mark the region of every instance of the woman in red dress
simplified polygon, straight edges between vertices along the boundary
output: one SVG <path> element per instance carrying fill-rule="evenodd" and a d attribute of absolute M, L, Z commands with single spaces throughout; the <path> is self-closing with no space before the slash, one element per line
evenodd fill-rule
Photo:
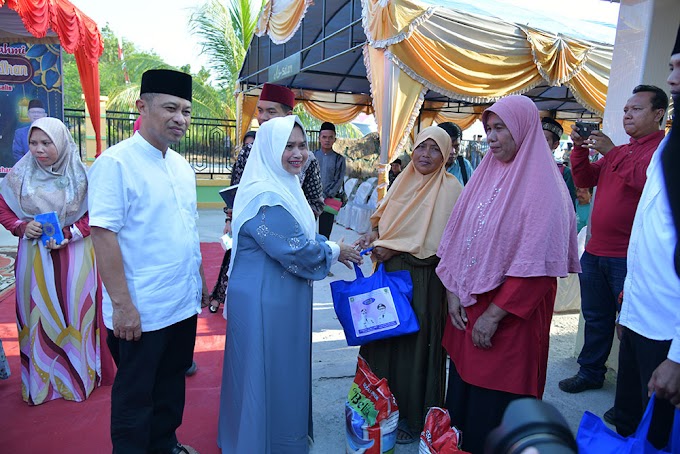
<path fill-rule="evenodd" d="M 498 102 L 484 112 L 482 119 L 490 149 L 460 197 L 449 220 L 438 251 L 441 261 L 436 271 L 447 290 L 449 317 L 442 342 L 451 358 L 446 404 L 454 424 L 463 431 L 463 449 L 473 453 L 482 452 L 487 434 L 498 425 L 509 402 L 523 396 L 542 397 L 545 383 L 549 344 L 549 333 L 558 277 L 566 277 L 569 272 L 579 272 L 575 218 L 569 195 L 549 152 L 542 130 L 538 111 L 532 101 L 522 96 L 510 96 Z"/>

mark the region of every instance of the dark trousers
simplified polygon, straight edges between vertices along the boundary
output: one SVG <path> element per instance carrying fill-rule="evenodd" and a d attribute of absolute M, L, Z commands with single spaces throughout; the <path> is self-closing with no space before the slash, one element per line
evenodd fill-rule
<path fill-rule="evenodd" d="M 462 449 L 473 454 L 483 454 L 485 441 L 489 433 L 501 423 L 503 415 L 508 405 L 514 400 L 525 397 L 532 397 L 478 387 L 464 382 L 457 372 L 454 363 L 450 360 L 448 386 L 446 400 L 446 406 L 451 419 L 451 424 L 457 427 L 462 433 Z"/>
<path fill-rule="evenodd" d="M 329 240 L 333 226 L 335 216 L 332 214 L 324 211 L 319 217 L 319 234 L 326 237 Z"/>
<path fill-rule="evenodd" d="M 108 330 L 107 343 L 118 369 L 111 392 L 111 435 L 114 454 L 168 454 L 178 442 L 175 431 L 181 424 L 185 401 L 185 371 L 191 366 L 196 335 L 197 315 L 187 319 L 162 329 L 143 333 L 139 341 L 127 341 L 116 338 L 111 330 Z"/>
<path fill-rule="evenodd" d="M 619 354 L 619 363 L 615 403 L 615 416 L 617 432 L 623 436 L 628 436 L 634 433 L 641 420 L 649 400 L 647 385 L 654 371 L 666 358 L 671 345 L 671 341 L 657 341 L 646 338 L 627 328 L 624 328 Z M 668 400 L 656 399 L 652 420 L 648 434 L 648 439 L 656 448 L 661 449 L 667 445 L 674 418 L 674 407 Z"/>
<path fill-rule="evenodd" d="M 616 314 L 618 310 L 618 297 L 623 288 L 627 270 L 626 258 L 599 257 L 584 251 L 581 260 L 582 272 L 579 276 L 581 291 L 581 299 L 582 313 L 585 321 L 584 342 L 578 361 L 580 368 L 578 375 L 591 382 L 599 384 L 603 383 L 607 368 L 605 364 L 611 350 L 615 327 Z"/>

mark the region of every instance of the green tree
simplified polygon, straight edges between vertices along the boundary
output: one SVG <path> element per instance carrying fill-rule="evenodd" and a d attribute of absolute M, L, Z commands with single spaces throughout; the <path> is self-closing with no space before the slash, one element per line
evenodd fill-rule
<path fill-rule="evenodd" d="M 214 81 L 227 93 L 227 102 L 232 118 L 235 118 L 235 99 L 233 95 L 240 70 L 254 33 L 258 15 L 262 7 L 262 0 L 229 0 L 225 2 L 220 0 L 207 0 L 204 4 L 196 8 L 190 17 L 189 22 L 190 29 L 198 38 L 202 51 L 207 57 Z"/>
<path fill-rule="evenodd" d="M 233 94 L 237 86 L 237 82 L 241 68 L 255 31 L 257 20 L 263 4 L 262 0 L 208 0 L 201 6 L 197 7 L 190 17 L 189 23 L 191 31 L 198 36 L 202 51 L 207 57 L 209 66 L 213 73 L 214 80 L 227 92 L 227 102 L 235 116 L 235 99 Z M 305 111 L 301 106 L 297 106 L 295 112 L 301 119 L 306 128 L 317 131 L 322 122 Z M 353 138 L 362 137 L 361 132 L 354 126 L 350 124 L 338 126 L 338 133 L 340 137 Z"/>
<path fill-rule="evenodd" d="M 132 43 L 123 39 L 122 44 L 125 60 L 125 65 L 131 83 L 126 82 L 123 64 L 118 57 L 118 39 L 107 23 L 101 31 L 104 44 L 104 51 L 100 59 L 99 67 L 100 71 L 100 94 L 109 98 L 106 109 L 113 110 L 136 112 L 135 101 L 138 98 L 142 74 L 147 70 L 156 68 L 177 69 L 165 63 L 157 54 L 140 50 Z M 202 67 L 194 76 L 193 85 L 193 115 L 199 117 L 211 117 L 222 118 L 229 117 L 231 112 L 226 104 L 226 91 L 213 88 L 208 82 L 211 73 Z M 74 56 L 64 53 L 64 84 L 65 106 L 69 108 L 83 108 L 82 91 Z M 186 65 L 179 69 L 191 73 L 190 65 Z"/>

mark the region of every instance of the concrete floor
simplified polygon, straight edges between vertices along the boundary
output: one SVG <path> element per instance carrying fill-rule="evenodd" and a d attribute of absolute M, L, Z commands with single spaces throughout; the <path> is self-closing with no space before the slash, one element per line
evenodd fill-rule
<path fill-rule="evenodd" d="M 358 347 L 347 347 L 342 329 L 334 313 L 329 283 L 333 280 L 354 280 L 354 272 L 338 262 L 332 269 L 334 276 L 314 283 L 313 324 L 313 415 L 316 441 L 311 450 L 312 454 L 345 453 L 345 428 L 344 403 L 355 373 Z M 563 393 L 557 386 L 558 381 L 576 373 L 578 369 L 573 353 L 578 324 L 578 314 L 554 315 L 551 330 L 551 344 L 546 387 L 544 400 L 554 405 L 564 416 L 575 434 L 583 412 L 588 410 L 600 416 L 614 404 L 615 376 L 611 370 L 602 389 L 574 395 Z M 224 213 L 219 209 L 200 209 L 199 214 L 199 234 L 201 242 L 217 242 L 224 226 Z M 359 236 L 354 232 L 336 224 L 330 238 L 336 241 L 342 238 L 347 242 L 352 242 Z M 16 246 L 17 239 L 4 229 L 0 229 L 0 246 Z M 396 454 L 418 453 L 418 443 L 408 445 L 397 445 Z M 362 267 L 365 274 L 370 274 L 370 262 L 366 261 Z"/>
<path fill-rule="evenodd" d="M 315 441 L 311 454 L 345 453 L 345 427 L 344 404 L 355 373 L 358 347 L 348 347 L 340 324 L 335 316 L 329 284 L 335 280 L 354 280 L 354 272 L 338 262 L 332 267 L 333 277 L 314 283 L 312 369 L 313 391 L 313 410 Z M 614 404 L 615 376 L 611 370 L 602 390 L 588 391 L 575 395 L 562 392 L 557 385 L 560 380 L 576 373 L 579 368 L 573 355 L 579 318 L 578 314 L 554 315 L 551 330 L 551 343 L 546 387 L 544 400 L 555 406 L 564 416 L 575 434 L 584 411 L 588 410 L 600 416 Z M 202 242 L 216 242 L 222 232 L 224 216 L 221 210 L 205 209 L 199 211 L 199 234 Z M 347 242 L 353 242 L 359 235 L 335 223 L 330 239 L 337 241 L 342 238 Z M 418 443 L 407 445 L 397 445 L 395 452 L 399 454 L 418 453 Z M 371 263 L 367 260 L 361 268 L 367 276 L 371 273 Z"/>

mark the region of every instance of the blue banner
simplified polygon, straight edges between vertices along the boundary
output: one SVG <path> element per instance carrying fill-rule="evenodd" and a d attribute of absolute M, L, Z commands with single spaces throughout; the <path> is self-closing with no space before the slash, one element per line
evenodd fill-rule
<path fill-rule="evenodd" d="M 4 43 L 0 41 L 0 176 L 6 174 L 11 168 L 28 150 L 28 130 L 31 122 L 43 116 L 50 116 L 64 120 L 61 46 L 57 44 Z"/>

